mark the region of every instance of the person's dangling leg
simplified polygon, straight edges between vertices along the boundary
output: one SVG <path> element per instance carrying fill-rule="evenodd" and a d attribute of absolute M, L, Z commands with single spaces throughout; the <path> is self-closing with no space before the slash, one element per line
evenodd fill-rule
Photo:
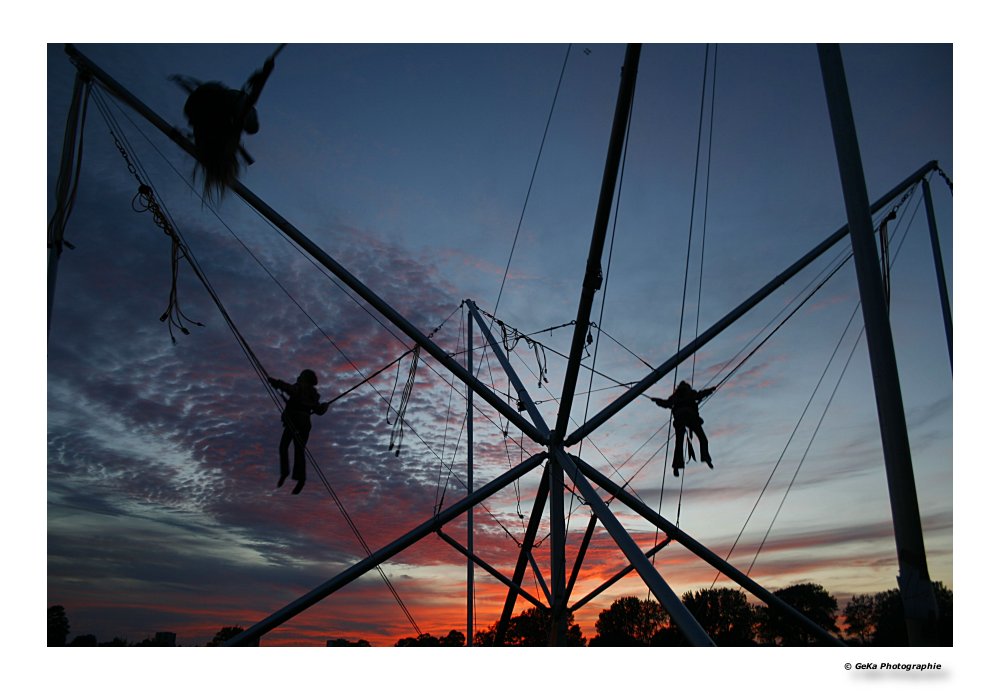
<path fill-rule="evenodd" d="M 294 466 L 292 472 L 292 478 L 298 481 L 291 494 L 298 494 L 304 486 L 306 479 L 305 450 L 310 431 L 310 426 L 303 426 L 301 424 L 295 428 L 296 432 L 294 439 Z"/>
<path fill-rule="evenodd" d="M 680 469 L 684 468 L 684 455 L 683 448 L 685 444 L 685 429 L 684 425 L 675 422 L 675 446 L 672 465 L 674 476 L 678 478 Z"/>
<path fill-rule="evenodd" d="M 289 462 L 288 449 L 293 441 L 293 434 L 291 429 L 286 425 L 283 430 L 281 439 L 279 445 L 279 454 L 280 474 L 277 487 L 281 487 L 288 476 L 289 472 Z"/>
<path fill-rule="evenodd" d="M 700 450 L 700 459 L 707 464 L 710 468 L 714 468 L 711 457 L 708 450 L 708 440 L 701 424 L 696 424 L 691 426 L 692 431 L 698 439 Z"/>

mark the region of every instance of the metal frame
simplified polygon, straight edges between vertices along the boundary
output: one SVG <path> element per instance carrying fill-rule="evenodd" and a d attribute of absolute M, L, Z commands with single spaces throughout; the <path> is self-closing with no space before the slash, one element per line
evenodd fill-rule
<path fill-rule="evenodd" d="M 850 233 L 856 245 L 873 232 L 868 214 L 882 207 L 938 166 L 931 161 L 869 207 L 862 178 L 854 180 L 851 195 L 845 182 L 849 222 L 759 290 L 573 432 L 566 435 L 594 297 L 602 284 L 601 259 L 636 79 L 640 49 L 638 45 L 627 46 L 606 162 L 566 375 L 555 426 L 550 430 L 472 301 L 468 299 L 469 361 L 465 368 L 302 233 L 238 181 L 231 188 L 240 197 L 468 386 L 468 492 L 467 496 L 230 640 L 226 645 L 254 645 L 260 637 L 434 532 L 468 558 L 468 644 L 472 644 L 473 564 L 478 565 L 509 587 L 497 629 L 497 644 L 502 642 L 518 596 L 537 606 L 546 607 L 521 587 L 528 563 L 536 567 L 532 550 L 547 501 L 550 515 L 550 587 L 545 590 L 552 616 L 551 645 L 564 645 L 567 617 L 633 569 L 637 571 L 691 644 L 712 645 L 711 639 L 648 559 L 674 540 L 773 608 L 789 616 L 825 644 L 844 644 L 750 579 L 576 456 L 569 455 L 565 449 L 583 440 L 713 338 Z M 541 479 L 512 575 L 510 579 L 475 555 L 473 543 L 474 507 L 544 462 Z M 473 491 L 473 437 L 472 398 L 475 393 L 546 451 L 536 454 Z M 571 607 L 567 603 L 598 519 L 629 560 L 629 565 Z M 518 393 L 530 422 L 472 374 L 472 326 L 476 321 Z M 193 157 L 195 149 L 187 139 L 72 46 L 65 49 L 78 69 L 79 80 L 96 79 Z M 566 474 L 591 507 L 592 516 L 568 581 L 566 577 L 566 536 L 563 501 Z M 665 533 L 668 539 L 643 552 L 592 484 L 596 484 Z M 468 531 L 466 548 L 443 532 L 444 525 L 466 512 Z M 832 50 L 819 47 L 825 79 L 830 82 Z M 925 189 L 928 217 L 936 240 L 932 206 Z M 848 145 L 842 131 L 837 134 L 839 157 Z M 830 92 L 831 115 L 844 105 Z M 50 315 L 55 269 L 50 267 Z M 872 273 L 859 264 L 859 282 Z M 885 342 L 872 342 L 873 353 Z"/>
<path fill-rule="evenodd" d="M 915 482 L 894 345 L 868 202 L 868 195 L 840 49 L 837 44 L 819 44 L 818 51 L 832 127 L 855 263 L 882 442 L 900 574 L 899 583 L 910 644 L 920 646 L 936 645 L 937 607 L 927 565 Z"/>

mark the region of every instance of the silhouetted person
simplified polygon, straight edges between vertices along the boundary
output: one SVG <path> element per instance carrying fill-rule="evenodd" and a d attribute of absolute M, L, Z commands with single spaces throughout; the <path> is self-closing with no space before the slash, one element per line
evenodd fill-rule
<path fill-rule="evenodd" d="M 242 89 L 232 89 L 219 82 L 202 82 L 193 78 L 176 75 L 170 77 L 189 93 L 183 110 L 194 132 L 194 141 L 198 159 L 204 175 L 204 191 L 207 196 L 222 195 L 226 187 L 235 182 L 240 169 L 239 154 L 248 165 L 254 162 L 241 145 L 242 133 L 255 134 L 260 129 L 255 105 L 274 66 L 274 58 L 283 47 L 283 44 L 266 60 L 262 68 L 251 75 Z"/>
<path fill-rule="evenodd" d="M 686 432 L 691 431 L 698 439 L 700 446 L 700 459 L 713 469 L 708 447 L 708 440 L 702 426 L 704 420 L 699 416 L 698 405 L 699 401 L 714 391 L 715 387 L 697 391 L 692 388 L 686 381 L 680 381 L 673 394 L 667 399 L 651 398 L 654 403 L 661 407 L 673 410 L 673 420 L 675 431 L 675 448 L 672 465 L 674 476 L 679 476 L 679 470 L 684 467 L 684 458 L 683 449 L 685 441 Z"/>
<path fill-rule="evenodd" d="M 313 413 L 320 415 L 325 414 L 331 402 L 321 403 L 316 387 L 318 380 L 314 371 L 307 369 L 302 371 L 293 385 L 277 379 L 269 378 L 269 382 L 274 388 L 288 395 L 282 415 L 283 431 L 279 446 L 280 476 L 276 487 L 281 487 L 289 474 L 288 447 L 294 443 L 294 465 L 291 472 L 292 479 L 298 482 L 291 493 L 298 494 L 303 487 L 306 479 L 305 464 L 305 448 L 311 428 L 311 417 Z"/>

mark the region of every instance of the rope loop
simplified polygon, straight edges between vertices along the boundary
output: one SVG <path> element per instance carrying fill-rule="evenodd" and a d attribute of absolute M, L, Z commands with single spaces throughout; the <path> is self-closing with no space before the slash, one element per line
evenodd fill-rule
<path fill-rule="evenodd" d="M 405 414 L 411 395 L 416 376 L 416 370 L 419 363 L 421 349 L 419 345 L 415 345 L 412 351 L 413 355 L 410 364 L 406 381 L 401 392 L 400 404 L 397 410 L 395 420 L 391 419 L 392 401 L 398 382 L 401 364 L 397 369 L 396 380 L 393 386 L 393 390 L 388 402 L 386 417 L 392 428 L 390 433 L 389 452 L 394 450 L 397 458 L 400 454 L 404 430 Z"/>
<path fill-rule="evenodd" d="M 944 179 L 950 191 L 953 193 L 953 184 L 951 179 L 943 169 L 938 166 L 935 169 L 938 174 Z"/>

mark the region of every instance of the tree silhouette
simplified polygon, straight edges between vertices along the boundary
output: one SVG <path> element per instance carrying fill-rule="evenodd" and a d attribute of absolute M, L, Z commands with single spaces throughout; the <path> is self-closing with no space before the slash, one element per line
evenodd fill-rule
<path fill-rule="evenodd" d="M 857 637 L 862 644 L 876 646 L 908 646 L 908 636 L 899 589 L 893 589 L 883 592 L 853 596 L 845 611 L 845 618 L 848 623 L 848 633 Z M 938 608 L 938 630 L 939 646 L 953 646 L 953 593 L 940 582 L 934 582 L 933 587 Z"/>
<path fill-rule="evenodd" d="M 509 646 L 548 646 L 551 621 L 550 612 L 536 607 L 532 607 L 511 618 L 504 636 L 503 642 L 498 645 Z M 575 624 L 573 614 L 567 614 L 566 646 L 585 646 L 586 642 L 579 625 Z M 496 646 L 496 633 L 499 620 L 486 629 L 475 633 L 473 643 L 478 646 Z"/>
<path fill-rule="evenodd" d="M 728 588 L 701 589 L 695 593 L 687 592 L 682 597 L 682 602 L 718 646 L 743 646 L 754 645 L 754 610 L 743 592 Z M 663 641 L 668 634 L 663 634 L 658 641 Z M 670 631 L 676 632 L 676 626 L 672 625 Z"/>
<path fill-rule="evenodd" d="M 67 637 L 70 632 L 70 624 L 63 605 L 55 605 L 48 608 L 47 613 L 48 625 L 47 642 L 48 647 L 65 646 Z"/>
<path fill-rule="evenodd" d="M 98 647 L 97 637 L 91 633 L 86 635 L 77 635 L 69 644 L 70 647 Z"/>
<path fill-rule="evenodd" d="M 211 647 L 220 647 L 228 640 L 243 632 L 244 628 L 237 626 L 230 626 L 219 629 L 210 641 L 206 643 L 206 646 Z"/>
<path fill-rule="evenodd" d="M 853 595 L 845 607 L 843 612 L 846 626 L 845 632 L 856 644 L 865 646 L 871 645 L 876 631 L 876 597 L 872 594 Z"/>
<path fill-rule="evenodd" d="M 599 614 L 595 627 L 597 634 L 590 642 L 590 646 L 651 646 L 654 635 L 669 624 L 669 615 L 659 603 L 653 600 L 642 600 L 633 596 L 626 596 L 616 600 L 606 609 Z"/>
<path fill-rule="evenodd" d="M 343 638 L 339 638 L 335 639 L 329 639 L 326 643 L 327 647 L 369 647 L 372 645 L 367 640 L 363 639 L 353 642 Z"/>
<path fill-rule="evenodd" d="M 836 599 L 821 586 L 813 582 L 792 585 L 774 592 L 775 596 L 787 603 L 819 626 L 834 634 L 838 634 L 837 617 L 838 606 Z M 762 607 L 757 610 L 758 621 L 757 634 L 759 642 L 769 645 L 796 646 L 818 645 L 818 640 L 796 621 L 771 608 Z"/>
<path fill-rule="evenodd" d="M 466 638 L 464 634 L 456 630 L 451 630 L 445 637 L 440 638 L 440 645 L 447 647 L 460 647 L 464 646 L 466 642 Z"/>
<path fill-rule="evenodd" d="M 134 645 L 141 647 L 176 647 L 176 634 L 172 632 L 157 632 L 153 637 L 149 637 Z"/>
<path fill-rule="evenodd" d="M 394 646 L 399 647 L 460 647 L 465 645 L 465 638 L 464 634 L 456 630 L 451 630 L 446 636 L 436 637 L 426 633 L 421 634 L 417 637 L 407 637 L 399 639 Z"/>
<path fill-rule="evenodd" d="M 243 632 L 244 628 L 237 626 L 228 626 L 220 629 L 206 645 L 210 647 L 218 647 L 222 646 L 230 639 Z M 246 645 L 255 646 L 261 645 L 259 637 Z"/>

